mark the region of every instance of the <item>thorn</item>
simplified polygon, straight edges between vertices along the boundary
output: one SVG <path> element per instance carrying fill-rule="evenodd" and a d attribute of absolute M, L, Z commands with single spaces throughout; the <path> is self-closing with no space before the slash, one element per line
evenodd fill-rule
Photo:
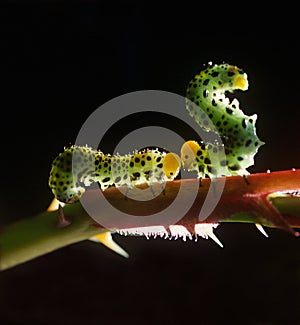
<path fill-rule="evenodd" d="M 155 239 L 158 235 L 161 237 L 166 236 L 166 238 L 168 237 L 168 233 L 165 228 L 164 226 L 152 226 L 148 227 L 142 227 L 130 228 L 126 228 L 117 230 L 115 231 L 121 235 L 126 235 L 141 236 L 145 236 L 148 240 L 152 235 Z"/>
<path fill-rule="evenodd" d="M 66 204 L 65 203 L 58 201 L 55 197 L 50 204 L 47 209 L 47 211 L 55 211 L 59 209 L 59 205 L 63 206 L 62 207 Z"/>
<path fill-rule="evenodd" d="M 192 235 L 187 229 L 187 228 L 181 225 L 171 225 L 169 226 L 170 234 L 170 239 L 175 239 L 175 240 L 182 237 L 185 242 L 188 237 L 191 241 L 192 239 Z"/>
<path fill-rule="evenodd" d="M 255 225 L 260 232 L 266 237 L 268 238 L 269 237 L 267 233 L 265 231 L 262 225 L 257 223 L 255 223 Z"/>
<path fill-rule="evenodd" d="M 120 246 L 113 240 L 112 236 L 110 231 L 106 231 L 106 232 L 98 234 L 93 237 L 90 238 L 91 241 L 98 242 L 102 243 L 104 245 L 116 253 L 126 258 L 129 258 L 129 254 Z"/>
<path fill-rule="evenodd" d="M 223 247 L 223 245 L 217 237 L 213 232 L 209 233 L 208 232 L 208 236 L 214 241 L 216 242 L 214 243 L 217 243 L 222 249 Z"/>
<path fill-rule="evenodd" d="M 60 228 L 64 228 L 70 225 L 71 224 L 71 220 L 64 215 L 63 209 L 61 204 L 59 204 L 58 209 L 58 221 L 57 226 Z"/>
<path fill-rule="evenodd" d="M 202 223 L 204 224 L 198 223 L 200 224 L 195 224 L 194 230 L 196 235 L 196 241 L 197 239 L 197 235 L 198 235 L 206 239 L 209 237 L 213 240 L 222 248 L 223 248 L 223 245 L 217 237 L 213 232 L 213 229 L 217 227 L 219 225 L 217 224 L 208 224 Z"/>

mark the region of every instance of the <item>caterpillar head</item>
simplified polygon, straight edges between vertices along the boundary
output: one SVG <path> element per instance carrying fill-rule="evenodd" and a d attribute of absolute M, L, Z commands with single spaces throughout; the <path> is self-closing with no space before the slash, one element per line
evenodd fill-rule
<path fill-rule="evenodd" d="M 81 186 L 77 180 L 74 180 L 72 170 L 72 161 L 74 152 L 79 148 L 72 146 L 65 149 L 66 150 L 58 155 L 55 159 L 52 164 L 52 168 L 50 172 L 49 185 L 55 197 L 60 201 L 66 203 L 73 203 L 77 201 L 82 195 L 85 191 L 84 187 Z"/>
<path fill-rule="evenodd" d="M 165 174 L 168 179 L 173 180 L 178 174 L 181 166 L 181 162 L 180 158 L 177 154 L 173 153 L 167 153 L 164 158 L 163 168 Z"/>
<path fill-rule="evenodd" d="M 235 66 L 230 65 L 228 68 L 227 74 L 230 75 L 231 73 L 232 77 L 232 85 L 233 89 L 247 90 L 248 88 L 248 81 L 247 74 L 243 72 L 243 70 Z"/>
<path fill-rule="evenodd" d="M 248 89 L 249 84 L 247 74 L 241 69 L 236 66 L 231 65 L 223 63 L 225 64 L 210 66 L 208 75 L 212 78 L 212 83 L 216 83 L 218 87 L 225 89 L 228 91 L 232 91 L 236 89 L 239 89 L 244 91 Z M 205 70 L 204 73 L 208 73 Z"/>
<path fill-rule="evenodd" d="M 181 157 L 182 165 L 184 169 L 191 170 L 191 168 L 194 162 L 195 162 L 195 158 L 197 157 L 197 153 L 201 148 L 199 144 L 195 141 L 194 141 L 191 140 L 184 143 L 181 148 Z"/>

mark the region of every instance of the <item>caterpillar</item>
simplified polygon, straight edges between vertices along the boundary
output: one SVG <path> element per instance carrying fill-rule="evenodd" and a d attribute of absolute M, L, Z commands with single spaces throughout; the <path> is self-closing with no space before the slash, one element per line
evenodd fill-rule
<path fill-rule="evenodd" d="M 178 175 L 181 165 L 180 157 L 174 153 L 160 152 L 158 149 L 154 150 L 147 149 L 123 156 L 119 155 L 105 155 L 103 152 L 95 150 L 89 147 L 77 146 L 70 146 L 57 156 L 53 161 L 49 179 L 49 185 L 56 199 L 61 202 L 66 203 L 73 203 L 79 200 L 85 191 L 86 187 L 98 182 L 102 191 L 113 185 L 117 187 L 125 185 L 130 188 L 141 183 L 146 183 L 150 185 L 155 182 L 163 183 L 172 180 Z"/>
<path fill-rule="evenodd" d="M 210 177 L 217 177 L 223 175 L 240 175 L 244 176 L 250 173 L 245 169 L 254 164 L 254 157 L 258 150 L 258 148 L 264 144 L 257 136 L 255 126 L 257 115 L 246 116 L 240 108 L 237 98 L 230 101 L 225 92 L 232 92 L 237 89 L 242 90 L 248 90 L 248 84 L 247 74 L 238 67 L 227 64 L 213 65 L 210 62 L 207 67 L 193 78 L 189 83 L 186 93 L 186 108 L 191 116 L 199 125 L 203 129 L 208 132 L 217 132 L 224 144 L 213 143 L 206 145 L 193 141 L 189 141 L 184 144 L 181 149 L 182 164 L 188 171 L 196 170 L 200 179 L 205 172 Z M 222 146 L 227 159 L 219 161 L 219 166 L 211 166 L 208 152 L 213 153 L 219 152 Z M 188 152 L 194 154 L 193 160 Z"/>
<path fill-rule="evenodd" d="M 70 224 L 63 214 L 62 207 L 65 203 L 76 203 L 84 193 L 87 187 L 96 182 L 100 184 L 101 190 L 105 191 L 108 187 L 113 185 L 117 187 L 125 185 L 129 188 L 142 183 L 146 183 L 151 186 L 153 182 L 163 183 L 167 181 L 172 181 L 179 173 L 181 166 L 181 159 L 177 154 L 173 153 L 160 152 L 158 149 L 154 150 L 147 149 L 123 156 L 119 155 L 106 155 L 102 152 L 98 151 L 86 146 L 70 146 L 57 156 L 53 161 L 49 179 L 49 185 L 55 198 L 48 210 L 59 210 L 59 220 L 58 227 L 64 227 Z M 168 232 L 163 226 L 153 227 L 147 227 L 135 229 L 121 229 L 117 230 L 118 233 L 127 235 L 145 235 L 148 239 L 151 235 L 155 237 L 158 235 L 165 238 L 181 238 L 185 241 L 193 238 L 192 234 L 184 227 L 180 225 L 170 225 Z M 100 242 L 110 249 L 124 257 L 129 257 L 128 253 L 113 240 L 111 231 L 107 230 L 94 236 L 90 240 Z M 195 240 L 200 237 L 213 239 L 220 247 L 224 247 L 213 231 L 219 225 L 214 223 L 212 224 L 194 224 L 194 230 Z"/>
<path fill-rule="evenodd" d="M 213 179 L 218 176 L 245 175 L 249 174 L 246 169 L 254 163 L 254 157 L 258 150 L 264 143 L 257 137 L 255 126 L 257 115 L 247 116 L 241 110 L 237 99 L 230 100 L 225 92 L 232 92 L 237 89 L 242 90 L 248 90 L 248 83 L 247 74 L 237 67 L 227 64 L 213 65 L 209 63 L 207 67 L 193 78 L 188 85 L 186 95 L 186 109 L 204 131 L 218 134 L 223 142 L 211 141 L 210 143 L 198 142 L 192 140 L 185 142 L 181 148 L 180 157 L 174 153 L 168 153 L 147 149 L 123 156 L 106 154 L 88 147 L 74 146 L 67 148 L 54 159 L 49 179 L 49 185 L 55 197 L 59 202 L 68 203 L 74 203 L 82 196 L 86 188 L 94 183 L 100 183 L 101 190 L 105 191 L 110 185 L 118 187 L 124 185 L 130 187 L 143 183 L 150 185 L 155 182 L 163 183 L 167 181 L 172 181 L 178 174 L 181 167 L 191 171 L 196 171 L 198 178 L 209 177 Z M 156 235 L 167 238 L 192 238 L 192 234 L 184 227 L 180 225 L 169 225 L 169 232 L 161 226 L 144 229 L 119 229 L 119 233 L 138 234 L 147 236 Z M 194 225 L 194 235 L 206 238 L 211 237 L 219 246 L 224 247 L 212 231 L 219 224 L 211 224 L 199 223 Z M 123 256 L 127 257 L 129 255 L 112 240 L 110 230 L 91 239 L 102 243 Z"/>

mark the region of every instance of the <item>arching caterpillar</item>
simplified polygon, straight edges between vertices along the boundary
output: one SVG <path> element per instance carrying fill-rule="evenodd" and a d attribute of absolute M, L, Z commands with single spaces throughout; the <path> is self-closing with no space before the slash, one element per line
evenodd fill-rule
<path fill-rule="evenodd" d="M 181 165 L 179 156 L 174 153 L 161 152 L 158 150 L 151 150 L 147 149 L 123 156 L 119 155 L 105 155 L 103 152 L 94 150 L 88 147 L 74 146 L 67 148 L 54 159 L 49 179 L 49 185 L 56 199 L 65 203 L 74 203 L 84 194 L 85 188 L 93 183 L 98 182 L 103 191 L 114 184 L 117 187 L 124 185 L 131 187 L 143 183 L 150 185 L 155 182 L 163 183 L 172 180 L 178 175 Z"/>
<path fill-rule="evenodd" d="M 193 78 L 190 82 L 187 89 L 187 98 L 186 107 L 190 114 L 201 127 L 208 132 L 218 132 L 223 144 L 214 143 L 205 145 L 194 142 L 188 142 L 184 144 L 181 150 L 183 164 L 187 170 L 197 170 L 199 179 L 204 172 L 210 176 L 221 176 L 218 172 L 218 166 L 210 166 L 210 160 L 208 156 L 207 146 L 210 146 L 213 152 L 218 152 L 223 145 L 226 156 L 226 160 L 220 161 L 221 167 L 227 166 L 224 174 L 224 167 L 222 174 L 227 175 L 242 175 L 244 176 L 250 173 L 245 169 L 254 164 L 254 156 L 260 146 L 264 144 L 257 136 L 255 125 L 257 115 L 246 116 L 239 107 L 239 103 L 237 99 L 230 100 L 226 95 L 226 91 L 232 92 L 237 89 L 244 90 L 248 90 L 248 82 L 246 73 L 237 67 L 228 64 L 212 65 L 210 62 L 207 67 Z M 195 154 L 194 160 L 187 154 L 187 150 Z M 208 119 L 210 119 L 215 127 L 215 129 L 211 128 Z M 201 150 L 204 154 L 198 155 Z"/>

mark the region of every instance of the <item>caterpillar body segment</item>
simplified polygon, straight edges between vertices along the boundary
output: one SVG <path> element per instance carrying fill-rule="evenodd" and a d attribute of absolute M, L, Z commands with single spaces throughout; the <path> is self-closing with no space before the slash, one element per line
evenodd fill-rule
<path fill-rule="evenodd" d="M 207 67 L 193 78 L 188 85 L 186 107 L 190 114 L 200 126 L 200 127 L 209 132 L 218 133 L 223 143 L 227 161 L 229 166 L 228 170 L 233 172 L 229 175 L 248 175 L 246 168 L 254 164 L 254 157 L 258 150 L 264 143 L 257 137 L 255 123 L 257 118 L 256 114 L 249 116 L 245 115 L 240 108 L 239 103 L 237 99 L 230 100 L 227 96 L 227 92 L 232 92 L 237 89 L 244 90 L 248 90 L 248 81 L 247 74 L 242 70 L 235 66 L 227 64 L 213 65 L 210 62 Z"/>
<path fill-rule="evenodd" d="M 60 201 L 66 203 L 74 203 L 82 196 L 86 188 L 92 184 L 97 182 L 103 191 L 113 185 L 117 187 L 125 185 L 130 188 L 136 185 L 144 183 L 150 185 L 155 182 L 163 183 L 172 180 L 178 175 L 181 165 L 180 157 L 174 153 L 168 153 L 147 149 L 123 156 L 119 155 L 107 155 L 100 151 L 94 150 L 88 147 L 74 146 L 65 149 L 53 162 L 49 180 L 49 185 L 55 197 Z"/>
<path fill-rule="evenodd" d="M 231 171 L 229 170 L 229 166 L 224 153 L 224 145 L 216 143 L 207 145 L 202 142 L 199 144 L 197 141 L 189 140 L 182 145 L 181 149 L 181 153 L 182 167 L 189 171 L 196 171 L 197 177 L 201 179 L 207 177 L 214 179 L 217 177 L 231 175 Z"/>

